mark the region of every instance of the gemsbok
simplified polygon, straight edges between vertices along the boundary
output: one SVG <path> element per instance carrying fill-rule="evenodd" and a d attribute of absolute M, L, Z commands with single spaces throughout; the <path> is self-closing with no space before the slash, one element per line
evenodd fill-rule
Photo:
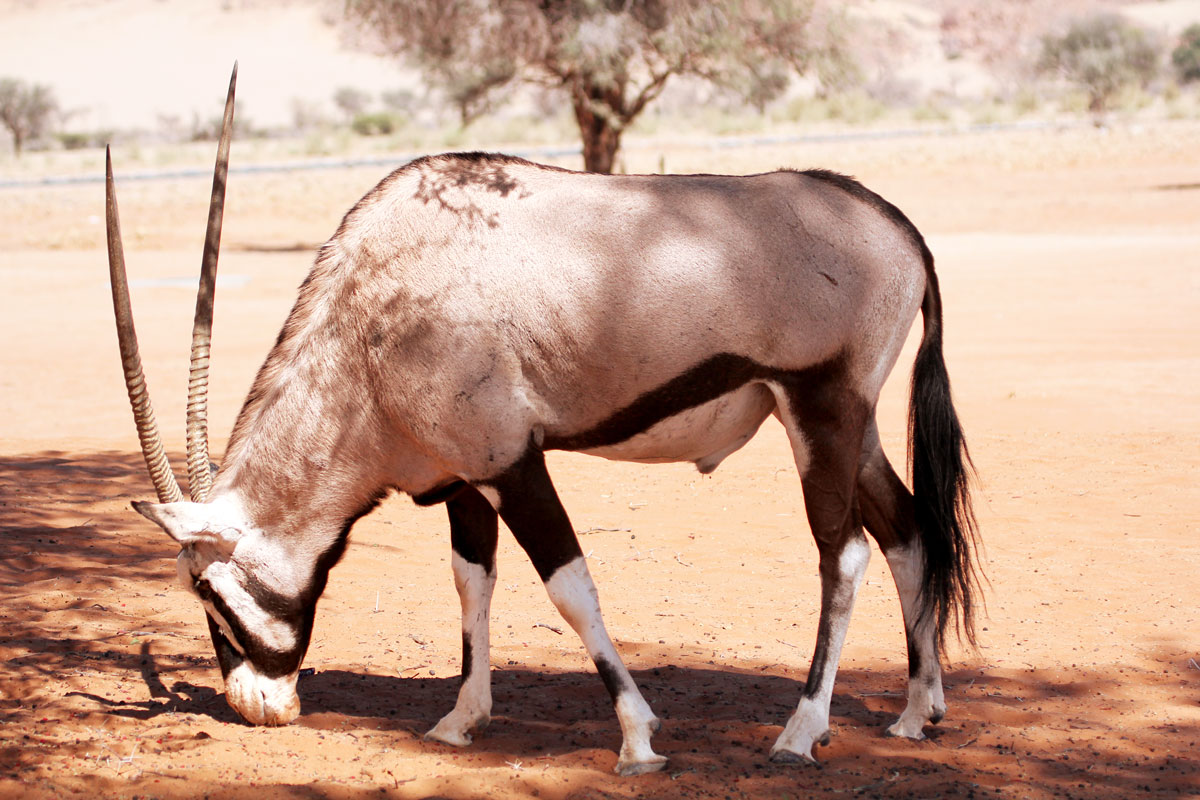
<path fill-rule="evenodd" d="M 748 175 L 589 175 L 497 155 L 474 153 L 422 157 L 392 172 L 352 208 L 320 252 L 240 411 L 219 472 L 209 465 L 205 400 L 213 298 L 236 80 L 235 65 L 218 150 L 193 341 L 187 422 L 189 501 L 184 501 L 161 446 L 143 378 L 130 310 L 111 164 L 107 159 L 107 244 L 122 359 L 140 438 L 160 503 L 132 503 L 179 544 L 178 575 L 205 610 L 229 702 L 250 724 L 283 725 L 298 716 L 297 678 L 309 644 L 317 601 L 356 521 L 393 490 L 448 508 L 453 574 L 462 605 L 463 677 L 456 704 L 426 737 L 463 746 L 490 716 L 489 607 L 496 580 L 497 519 L 502 519 L 531 560 L 556 608 L 580 636 L 614 702 L 623 738 L 615 771 L 626 776 L 661 769 L 667 761 L 650 746 L 659 724 L 609 638 L 582 550 L 545 467 L 544 451 L 556 449 L 640 462 L 688 461 L 707 474 L 748 441 L 771 414 L 787 429 L 819 558 L 821 605 L 815 652 L 797 707 L 771 750 L 772 761 L 810 762 L 814 744 L 828 742 L 829 701 L 852 606 L 870 554 L 864 527 L 886 556 L 902 605 L 909 669 L 907 705 L 887 733 L 917 739 L 946 713 L 939 660 L 949 631 L 973 637 L 976 530 L 969 497 L 970 463 L 944 363 L 941 300 L 931 252 L 904 213 L 851 178 L 821 169 Z M 875 418 L 876 401 L 919 310 L 924 332 L 913 366 L 908 431 L 911 493 L 884 455 Z"/>

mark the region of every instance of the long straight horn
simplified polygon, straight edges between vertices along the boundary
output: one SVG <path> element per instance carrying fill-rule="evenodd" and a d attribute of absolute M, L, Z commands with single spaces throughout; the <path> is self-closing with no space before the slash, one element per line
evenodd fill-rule
<path fill-rule="evenodd" d="M 142 368 L 131 309 L 112 168 L 111 154 L 106 148 L 106 200 L 107 234 L 111 285 L 119 344 L 125 381 L 144 457 L 160 502 L 176 502 L 182 500 L 182 495 L 164 451 L 152 407 Z"/>
<path fill-rule="evenodd" d="M 188 481 L 190 497 L 195 502 L 204 502 L 207 498 L 213 482 L 209 462 L 207 427 L 207 393 L 215 288 L 233 119 L 237 66 L 235 62 L 229 85 L 216 160 L 195 314 L 191 351 L 186 424 Z"/>

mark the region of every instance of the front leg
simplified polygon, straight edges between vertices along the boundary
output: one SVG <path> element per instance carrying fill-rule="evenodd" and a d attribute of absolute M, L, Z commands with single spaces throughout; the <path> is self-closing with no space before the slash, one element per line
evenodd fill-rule
<path fill-rule="evenodd" d="M 468 487 L 446 503 L 451 527 L 453 573 L 462 608 L 463 661 L 461 686 L 455 707 L 425 737 L 456 746 L 464 746 L 472 743 L 471 731 L 482 729 L 489 723 L 492 701 L 490 689 L 489 624 L 490 603 L 496 581 L 497 513 L 488 501 L 474 488 Z"/>
<path fill-rule="evenodd" d="M 660 724 L 643 697 L 617 652 L 603 622 L 597 593 L 573 528 L 558 498 L 545 466 L 543 453 L 532 449 L 492 485 L 499 497 L 499 513 L 531 560 L 543 581 L 550 598 L 562 616 L 579 635 L 613 699 L 622 732 L 622 744 L 615 771 L 622 775 L 635 775 L 663 769 L 667 760 L 653 751 L 650 740 Z"/>

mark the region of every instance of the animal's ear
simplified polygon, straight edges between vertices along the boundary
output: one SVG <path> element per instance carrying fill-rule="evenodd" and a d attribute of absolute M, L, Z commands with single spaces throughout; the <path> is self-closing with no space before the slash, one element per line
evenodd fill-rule
<path fill-rule="evenodd" d="M 218 509 L 209 504 L 184 501 L 160 504 L 141 501 L 135 501 L 131 504 L 136 511 L 157 524 L 173 539 L 183 547 L 204 543 L 233 545 L 244 533 L 235 524 L 219 519 Z"/>

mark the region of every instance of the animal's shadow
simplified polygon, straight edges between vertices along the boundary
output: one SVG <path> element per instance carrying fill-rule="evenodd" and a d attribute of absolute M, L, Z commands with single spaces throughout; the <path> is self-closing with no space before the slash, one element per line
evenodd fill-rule
<path fill-rule="evenodd" d="M 750 668 L 666 664 L 661 667 L 631 670 L 633 677 L 664 726 L 655 740 L 691 742 L 710 752 L 746 748 L 749 739 L 755 751 L 764 754 L 798 703 L 804 682 L 760 665 Z M 493 713 L 491 725 L 477 737 L 470 751 L 510 755 L 554 755 L 590 748 L 617 750 L 621 734 L 611 700 L 595 672 L 534 669 L 517 666 L 492 669 Z M 303 673 L 298 686 L 302 707 L 296 725 L 317 729 L 362 730 L 398 733 L 392 748 L 444 747 L 420 739 L 455 704 L 460 677 L 406 677 L 331 669 Z M 832 721 L 881 732 L 903 706 L 904 671 L 843 669 L 831 706 Z M 200 714 L 225 723 L 241 722 L 217 690 L 176 681 L 168 690 L 157 673 L 154 662 L 143 659 L 142 676 L 155 698 L 147 702 L 117 703 L 89 696 L 109 707 L 112 714 L 145 720 L 169 712 Z M 888 700 L 866 704 L 863 694 L 876 698 L 886 693 Z"/>

